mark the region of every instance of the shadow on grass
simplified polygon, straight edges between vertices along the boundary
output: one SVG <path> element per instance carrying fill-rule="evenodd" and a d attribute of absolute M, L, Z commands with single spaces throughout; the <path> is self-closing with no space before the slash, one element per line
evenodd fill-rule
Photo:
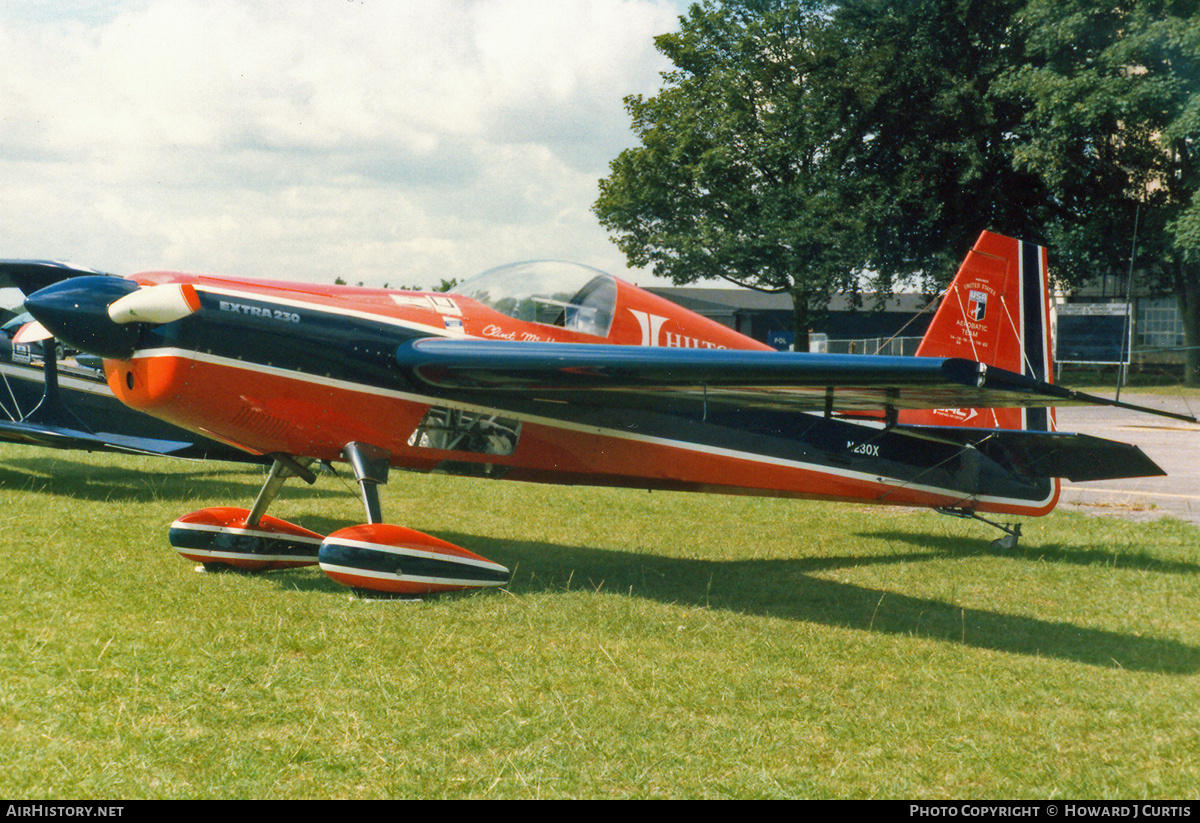
<path fill-rule="evenodd" d="M 1186 574 L 1200 574 L 1200 564 L 1181 561 L 1164 560 L 1140 551 L 1112 550 L 1053 544 L 1026 545 L 1020 543 L 1013 549 L 996 549 L 988 539 L 969 541 L 949 536 L 933 536 L 901 531 L 881 531 L 857 534 L 863 539 L 876 539 L 916 545 L 946 556 L 970 557 L 975 556 L 991 556 L 1040 562 L 1049 562 L 1080 566 L 1101 566 L 1159 573 Z"/>
<path fill-rule="evenodd" d="M 1200 672 L 1200 648 L 1174 641 L 1142 637 L 978 609 L 964 609 L 950 603 L 816 578 L 814 572 L 884 563 L 909 563 L 949 556 L 997 555 L 1084 565 L 1114 565 L 1114 552 L 1050 546 L 1020 547 L 1008 552 L 993 550 L 986 541 L 888 531 L 859 536 L 916 544 L 921 551 L 891 556 L 853 556 L 727 561 L 668 558 L 656 555 L 545 543 L 505 541 L 439 531 L 436 536 L 467 547 L 516 571 L 508 589 L 518 593 L 580 589 L 626 593 L 665 602 L 875 632 L 931 639 L 1004 652 L 1069 660 L 1101 667 L 1183 674 Z M 226 499 L 234 505 L 248 505 L 263 482 L 261 472 L 230 464 L 198 464 L 194 473 L 178 470 L 157 477 L 132 468 L 78 464 L 50 458 L 7 458 L 0 467 L 0 486 L 80 499 L 132 503 L 160 500 L 190 500 L 198 496 Z M 314 568 L 270 574 L 281 588 L 309 591 L 346 591 Z M 1116 565 L 1154 572 L 1193 574 L 1200 570 L 1195 564 L 1161 561 L 1145 554 L 1116 554 Z M 323 534 L 351 524 L 324 517 L 299 518 L 297 522 Z M 321 493 L 298 482 L 289 486 L 289 495 L 304 497 Z"/>
<path fill-rule="evenodd" d="M 1100 667 L 1175 674 L 1200 673 L 1200 648 L 1175 641 L 1150 638 L 974 608 L 963 608 L 946 602 L 823 579 L 812 574 L 829 569 L 936 560 L 947 555 L 992 555 L 987 543 L 930 537 L 921 542 L 937 544 L 933 550 L 886 556 L 845 556 L 733 561 L 670 558 L 631 552 L 533 542 L 515 542 L 441 531 L 435 536 L 466 547 L 515 571 L 507 588 L 517 594 L 582 590 L 626 594 L 670 603 L 889 634 L 937 640 L 995 651 L 1068 660 Z M 347 589 L 327 578 L 315 566 L 268 575 L 282 590 L 343 592 Z M 326 534 L 350 523 L 320 517 L 304 519 L 303 526 Z M 1162 564 L 1153 571 L 1196 571 L 1186 564 Z M 890 533 L 873 536 L 916 542 L 916 536 Z M 1046 556 L 1029 548 L 1030 559 Z"/>
<path fill-rule="evenodd" d="M 195 463 L 195 471 L 188 471 L 172 461 L 169 473 L 160 474 L 121 466 L 83 464 L 43 457 L 4 460 L 0 467 L 0 488 L 25 489 L 34 493 L 85 500 L 121 503 L 203 499 L 218 499 L 229 505 L 249 507 L 265 481 L 266 471 L 256 466 L 228 463 Z M 285 489 L 288 496 L 302 499 L 323 494 L 294 479 Z"/>
<path fill-rule="evenodd" d="M 890 634 L 931 639 L 1004 652 L 1069 660 L 1101 667 L 1190 675 L 1200 671 L 1200 648 L 1175 641 L 1149 638 L 973 608 L 813 577 L 812 573 L 827 569 L 937 559 L 946 552 L 924 552 L 886 557 L 864 556 L 726 561 L 680 559 L 580 547 L 482 540 L 475 536 L 441 533 L 440 537 L 466 546 L 517 571 L 508 588 L 517 593 L 587 589 L 627 593 L 664 602 Z"/>

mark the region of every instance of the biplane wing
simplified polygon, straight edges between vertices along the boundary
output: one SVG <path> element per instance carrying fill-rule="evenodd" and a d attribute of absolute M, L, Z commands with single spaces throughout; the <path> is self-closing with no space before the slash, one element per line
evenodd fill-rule
<path fill-rule="evenodd" d="M 50 448 L 86 451 L 99 451 L 168 456 L 186 456 L 195 445 L 188 441 L 176 441 L 142 437 L 109 432 L 92 432 L 61 426 L 48 425 L 26 420 L 16 421 L 0 421 L 0 440 L 28 445 Z"/>

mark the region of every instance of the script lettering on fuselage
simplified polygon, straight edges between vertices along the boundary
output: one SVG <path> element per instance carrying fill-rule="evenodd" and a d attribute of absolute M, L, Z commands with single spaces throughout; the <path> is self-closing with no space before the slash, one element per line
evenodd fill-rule
<path fill-rule="evenodd" d="M 547 339 L 529 332 L 520 332 L 513 330 L 506 330 L 496 324 L 492 324 L 485 327 L 482 332 L 482 336 L 491 338 L 527 342 L 536 342 L 543 341 Z"/>
<path fill-rule="evenodd" d="M 701 339 L 662 329 L 668 318 L 655 315 L 642 311 L 629 309 L 639 323 L 642 333 L 642 340 L 641 345 L 646 346 L 693 348 L 724 349 L 724 346 Z"/>
<path fill-rule="evenodd" d="M 300 317 L 297 313 L 222 300 L 218 302 L 219 310 L 224 311 L 258 317 L 265 319 L 295 323 L 300 323 Z"/>

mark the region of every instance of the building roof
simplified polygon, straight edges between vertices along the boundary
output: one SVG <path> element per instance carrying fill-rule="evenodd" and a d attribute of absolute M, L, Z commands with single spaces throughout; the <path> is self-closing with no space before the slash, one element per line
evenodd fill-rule
<path fill-rule="evenodd" d="M 792 298 L 789 293 L 768 293 L 747 289 L 734 289 L 679 287 L 648 287 L 647 291 L 663 297 L 701 315 L 710 314 L 727 314 L 739 311 L 792 311 Z M 916 313 L 927 307 L 931 301 L 926 295 L 918 293 L 900 293 L 886 297 L 882 311 L 891 312 Z M 836 294 L 830 301 L 829 310 L 839 312 L 851 311 L 851 296 L 847 294 Z M 873 311 L 876 304 L 876 293 L 867 292 L 861 295 L 861 305 L 858 311 Z"/>

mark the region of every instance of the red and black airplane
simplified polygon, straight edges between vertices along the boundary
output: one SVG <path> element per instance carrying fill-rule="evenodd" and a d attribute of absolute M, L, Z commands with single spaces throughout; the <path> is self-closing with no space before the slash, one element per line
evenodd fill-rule
<path fill-rule="evenodd" d="M 25 302 L 43 328 L 68 345 L 103 358 L 108 385 L 122 403 L 184 429 L 274 462 L 267 480 L 252 508 L 211 508 L 185 515 L 170 527 L 170 541 L 184 557 L 205 564 L 264 570 L 318 563 L 331 577 L 354 588 L 411 595 L 506 583 L 508 569 L 434 537 L 383 522 L 378 490 L 391 468 L 540 482 L 767 495 L 927 507 L 962 516 L 1047 514 L 1059 500 L 1059 477 L 1077 481 L 1164 473 L 1135 446 L 1055 430 L 1053 405 L 1120 404 L 1053 385 L 1046 250 L 1031 244 L 984 232 L 953 281 L 915 357 L 781 353 L 600 271 L 571 264 L 522 264 L 494 269 L 459 285 L 451 295 L 163 272 L 74 278 L 43 288 Z M 348 462 L 361 488 L 367 522 L 323 536 L 265 514 L 287 477 L 311 479 L 315 462 Z M 1020 527 L 995 524 L 1007 533 L 1002 541 L 1015 546 Z"/>

